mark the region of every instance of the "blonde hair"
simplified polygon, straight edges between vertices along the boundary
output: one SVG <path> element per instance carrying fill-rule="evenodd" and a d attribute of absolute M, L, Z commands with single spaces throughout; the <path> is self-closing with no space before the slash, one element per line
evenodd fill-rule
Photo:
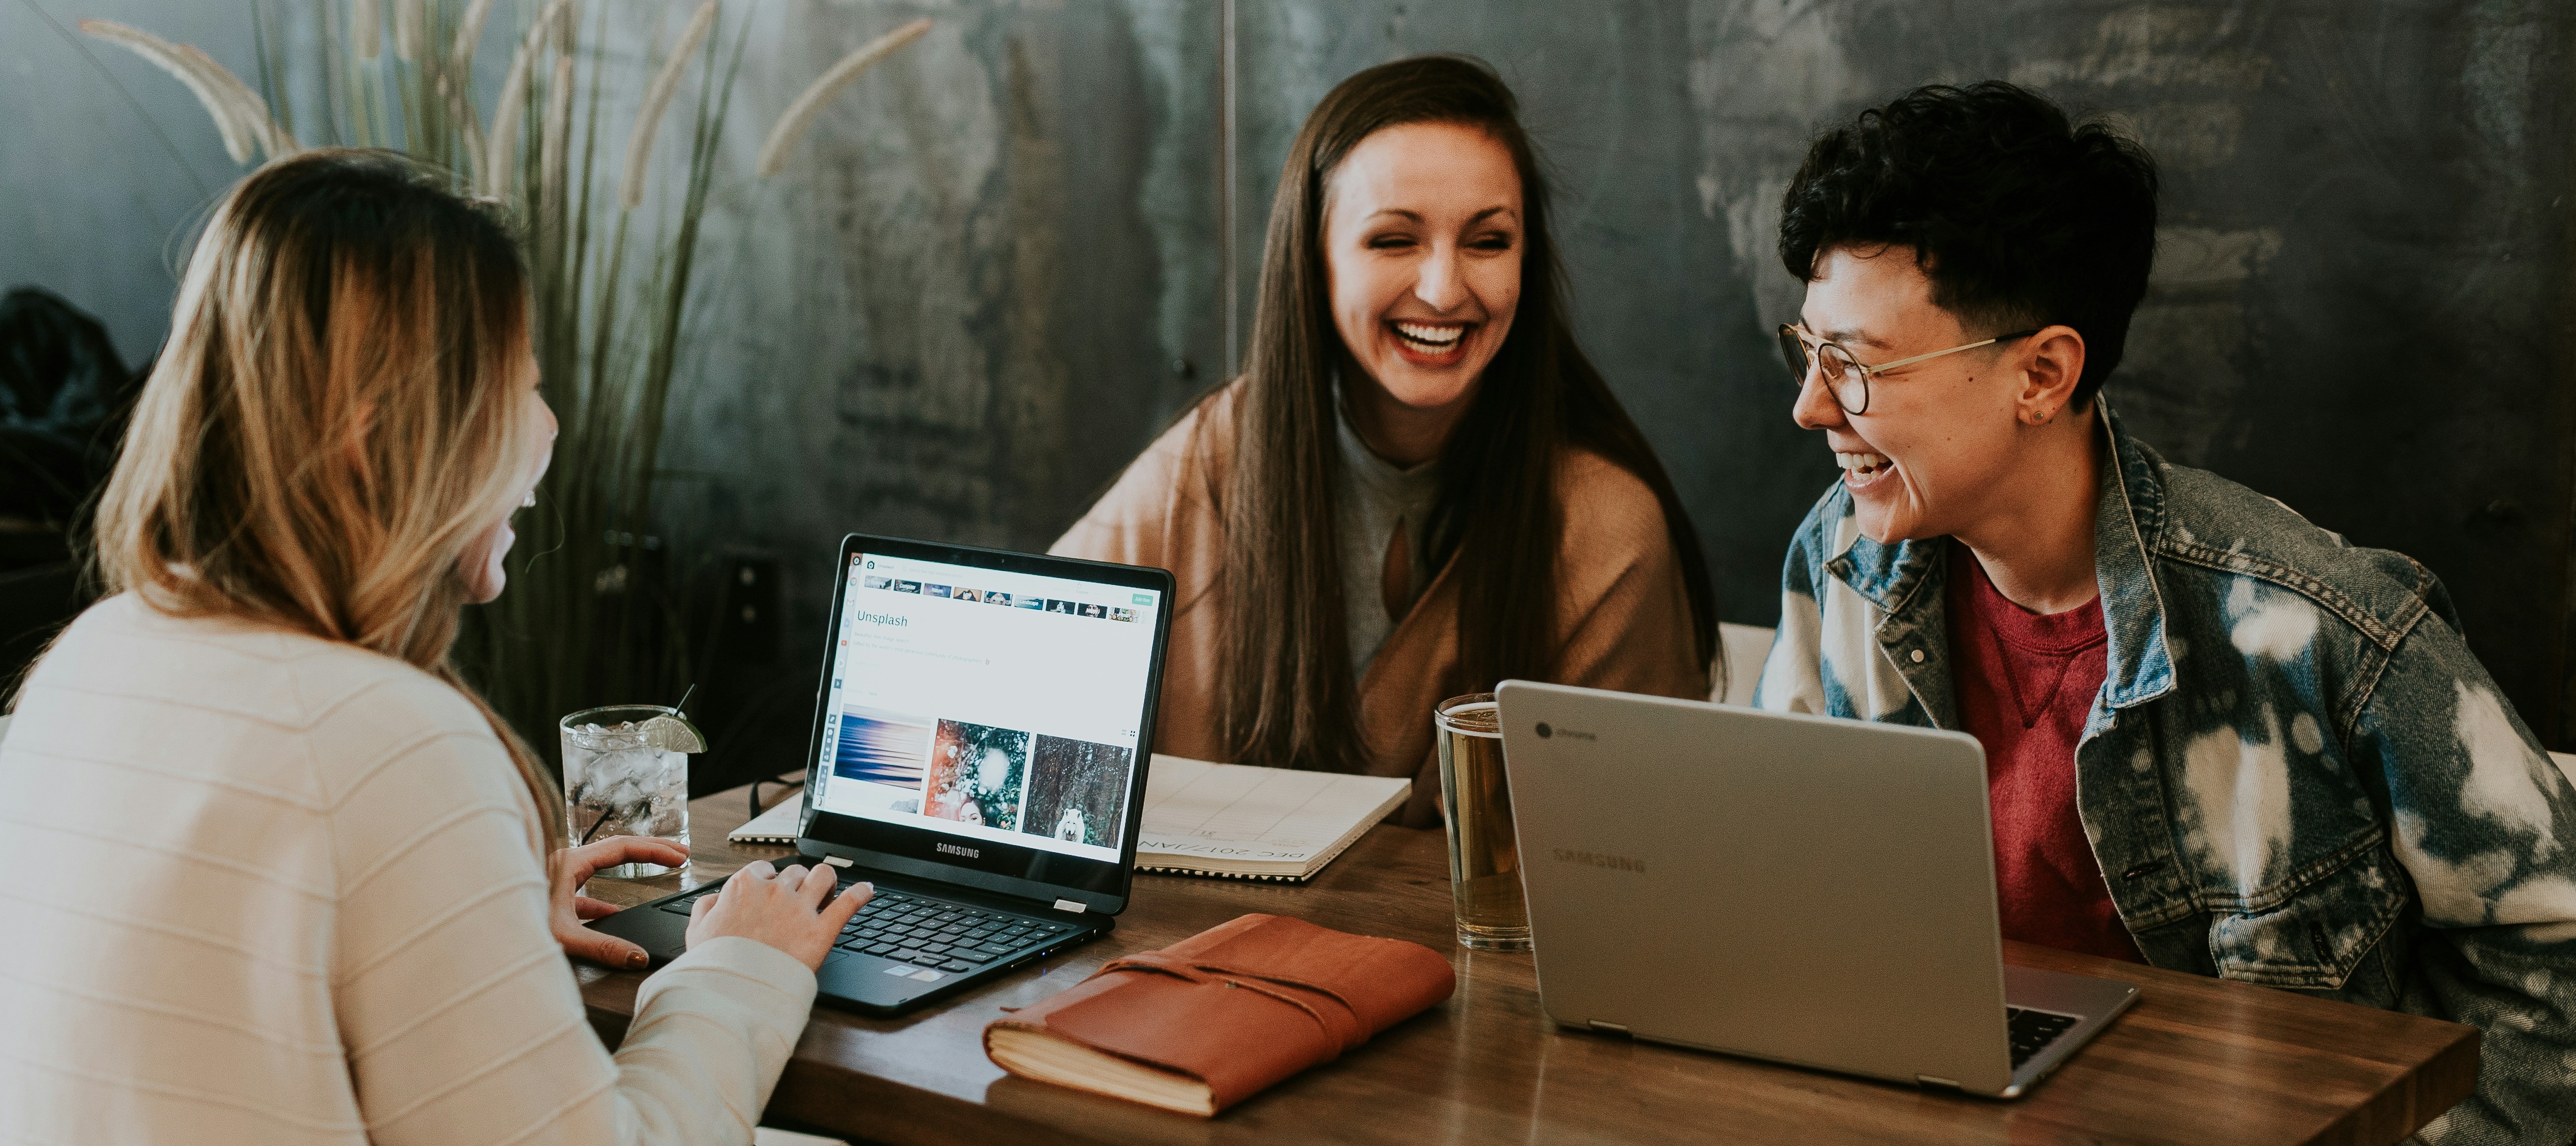
<path fill-rule="evenodd" d="M 535 754 L 457 673 L 448 656 L 469 594 L 458 567 L 470 545 L 517 504 L 537 476 L 526 463 L 537 428 L 520 391 L 529 369 L 528 278 L 509 229 L 493 210 L 447 191 L 442 177 L 393 152 L 322 149 L 268 163 L 223 198 L 192 254 L 182 279 L 169 340 L 144 386 L 98 512 L 94 556 L 108 592 L 134 592 L 159 610 L 178 616 L 231 616 L 359 646 L 432 672 L 473 702 L 506 747 L 539 813 L 540 846 L 564 838 L 562 797 Z"/>

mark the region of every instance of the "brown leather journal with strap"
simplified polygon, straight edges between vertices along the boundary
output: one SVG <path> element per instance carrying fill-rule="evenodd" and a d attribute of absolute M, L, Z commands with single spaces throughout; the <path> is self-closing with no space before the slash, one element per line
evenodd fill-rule
<path fill-rule="evenodd" d="M 1212 1115 L 1306 1068 L 1331 1061 L 1389 1027 L 1449 998 L 1455 976 L 1446 958 L 1418 944 L 1339 932 L 1292 918 L 1251 913 L 1166 948 L 1117 958 L 1079 985 L 988 1025 L 983 1038 L 989 1057 L 1014 1074 L 1194 1114 Z"/>

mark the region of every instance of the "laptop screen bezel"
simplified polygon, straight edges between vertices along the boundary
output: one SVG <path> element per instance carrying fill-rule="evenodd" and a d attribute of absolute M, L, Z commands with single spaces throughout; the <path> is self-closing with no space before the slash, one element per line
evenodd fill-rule
<path fill-rule="evenodd" d="M 824 633 L 809 740 L 800 851 L 808 855 L 842 857 L 860 866 L 1041 901 L 1072 901 L 1088 911 L 1114 915 L 1124 910 L 1130 894 L 1172 612 L 1173 575 L 1162 569 L 852 533 L 844 537 L 835 562 L 830 622 Z M 822 752 L 832 696 L 829 688 L 850 588 L 852 562 L 865 554 L 1080 581 L 1158 593 L 1151 653 L 1117 861 L 1096 860 L 1043 849 L 976 840 L 971 861 L 936 851 L 938 842 L 958 843 L 959 838 L 939 831 L 820 810 L 815 804 L 829 766 Z"/>

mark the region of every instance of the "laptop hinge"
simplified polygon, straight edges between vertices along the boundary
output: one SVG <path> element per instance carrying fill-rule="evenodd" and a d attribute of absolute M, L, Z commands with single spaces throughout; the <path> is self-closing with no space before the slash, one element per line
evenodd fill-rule
<path fill-rule="evenodd" d="M 1054 902 L 1055 909 L 1072 913 L 1084 913 L 1087 909 L 1087 905 L 1082 903 L 1060 898 Z"/>
<path fill-rule="evenodd" d="M 1630 1030 L 1627 1026 L 1596 1019 L 1588 1022 L 1589 1027 L 1597 1031 L 1626 1035 L 1631 1035 Z"/>
<path fill-rule="evenodd" d="M 853 861 L 847 858 L 838 856 L 824 856 L 823 863 L 843 868 L 849 868 L 854 866 Z"/>
<path fill-rule="evenodd" d="M 1926 1086 L 1937 1086 L 1955 1090 L 1962 1089 L 1961 1084 L 1954 1080 L 1918 1074 L 1917 1079 L 1919 1085 Z"/>

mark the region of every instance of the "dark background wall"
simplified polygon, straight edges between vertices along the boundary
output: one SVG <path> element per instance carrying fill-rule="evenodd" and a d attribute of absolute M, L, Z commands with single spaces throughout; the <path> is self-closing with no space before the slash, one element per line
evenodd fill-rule
<path fill-rule="evenodd" d="M 2356 542 L 2411 553 L 2446 578 L 2475 647 L 2535 728 L 2559 740 L 2569 524 L 2568 140 L 2575 137 L 2568 54 L 2576 7 L 2535 3 L 1729 3 L 1298 3 L 1242 6 L 1237 248 L 1256 253 L 1267 195 L 1302 116 L 1336 80 L 1363 66 L 1413 52 L 1457 49 L 1486 57 L 1514 82 L 1558 169 L 1583 338 L 1670 465 L 1718 568 L 1727 620 L 1771 624 L 1782 541 L 1835 472 L 1819 441 L 1788 423 L 1789 394 L 1764 331 L 1795 314 L 1801 291 L 1774 254 L 1779 198 L 1814 132 L 1917 83 L 2003 78 L 2036 87 L 2075 112 L 2118 117 L 2161 159 L 2166 180 L 2157 274 L 2108 395 L 2131 429 L 2175 460 L 2243 481 Z M 1248 317 L 1249 272 L 1234 297 Z"/>
<path fill-rule="evenodd" d="M 805 704 L 833 540 L 853 528 L 1024 547 L 1045 546 L 1189 396 L 1221 376 L 1247 322 L 1270 194 L 1289 140 L 1318 97 L 1354 69 L 1416 51 L 1471 51 L 1514 83 L 1555 170 L 1582 338 L 1669 464 L 1718 569 L 1727 620 L 1771 624 L 1782 542 L 1835 470 L 1820 443 L 1788 423 L 1789 391 L 1765 331 L 1797 308 L 1799 289 L 1772 254 L 1779 195 L 1813 131 L 1916 83 L 2001 77 L 2036 86 L 2075 111 L 2119 117 L 2160 157 L 2168 182 L 2158 275 L 2108 393 L 2133 430 L 2175 459 L 2246 482 L 2359 543 L 2408 551 L 2446 578 L 2476 649 L 2543 738 L 2566 744 L 2571 442 L 2568 189 L 2576 140 L 2576 6 L 2535 2 L 2005 3 L 1731 0 L 1614 3 L 1138 0 L 797 3 L 761 7 L 707 241 L 711 277 L 694 322 L 669 482 L 669 530 L 684 567 L 727 552 L 766 555 L 787 574 L 785 645 L 770 662 L 730 668 L 738 690 Z M 108 15 L 195 41 L 238 71 L 252 68 L 248 29 L 198 4 L 24 0 L 0 12 L 0 281 L 45 283 L 107 319 L 130 358 L 147 356 L 166 320 L 176 233 L 209 194 L 237 176 L 176 84 L 103 47 L 93 68 L 38 16 Z M 804 82 L 852 46 L 916 14 L 938 27 L 841 97 L 782 180 L 752 181 L 750 151 Z M 803 736 L 801 714 L 775 750 L 789 767 Z"/>

